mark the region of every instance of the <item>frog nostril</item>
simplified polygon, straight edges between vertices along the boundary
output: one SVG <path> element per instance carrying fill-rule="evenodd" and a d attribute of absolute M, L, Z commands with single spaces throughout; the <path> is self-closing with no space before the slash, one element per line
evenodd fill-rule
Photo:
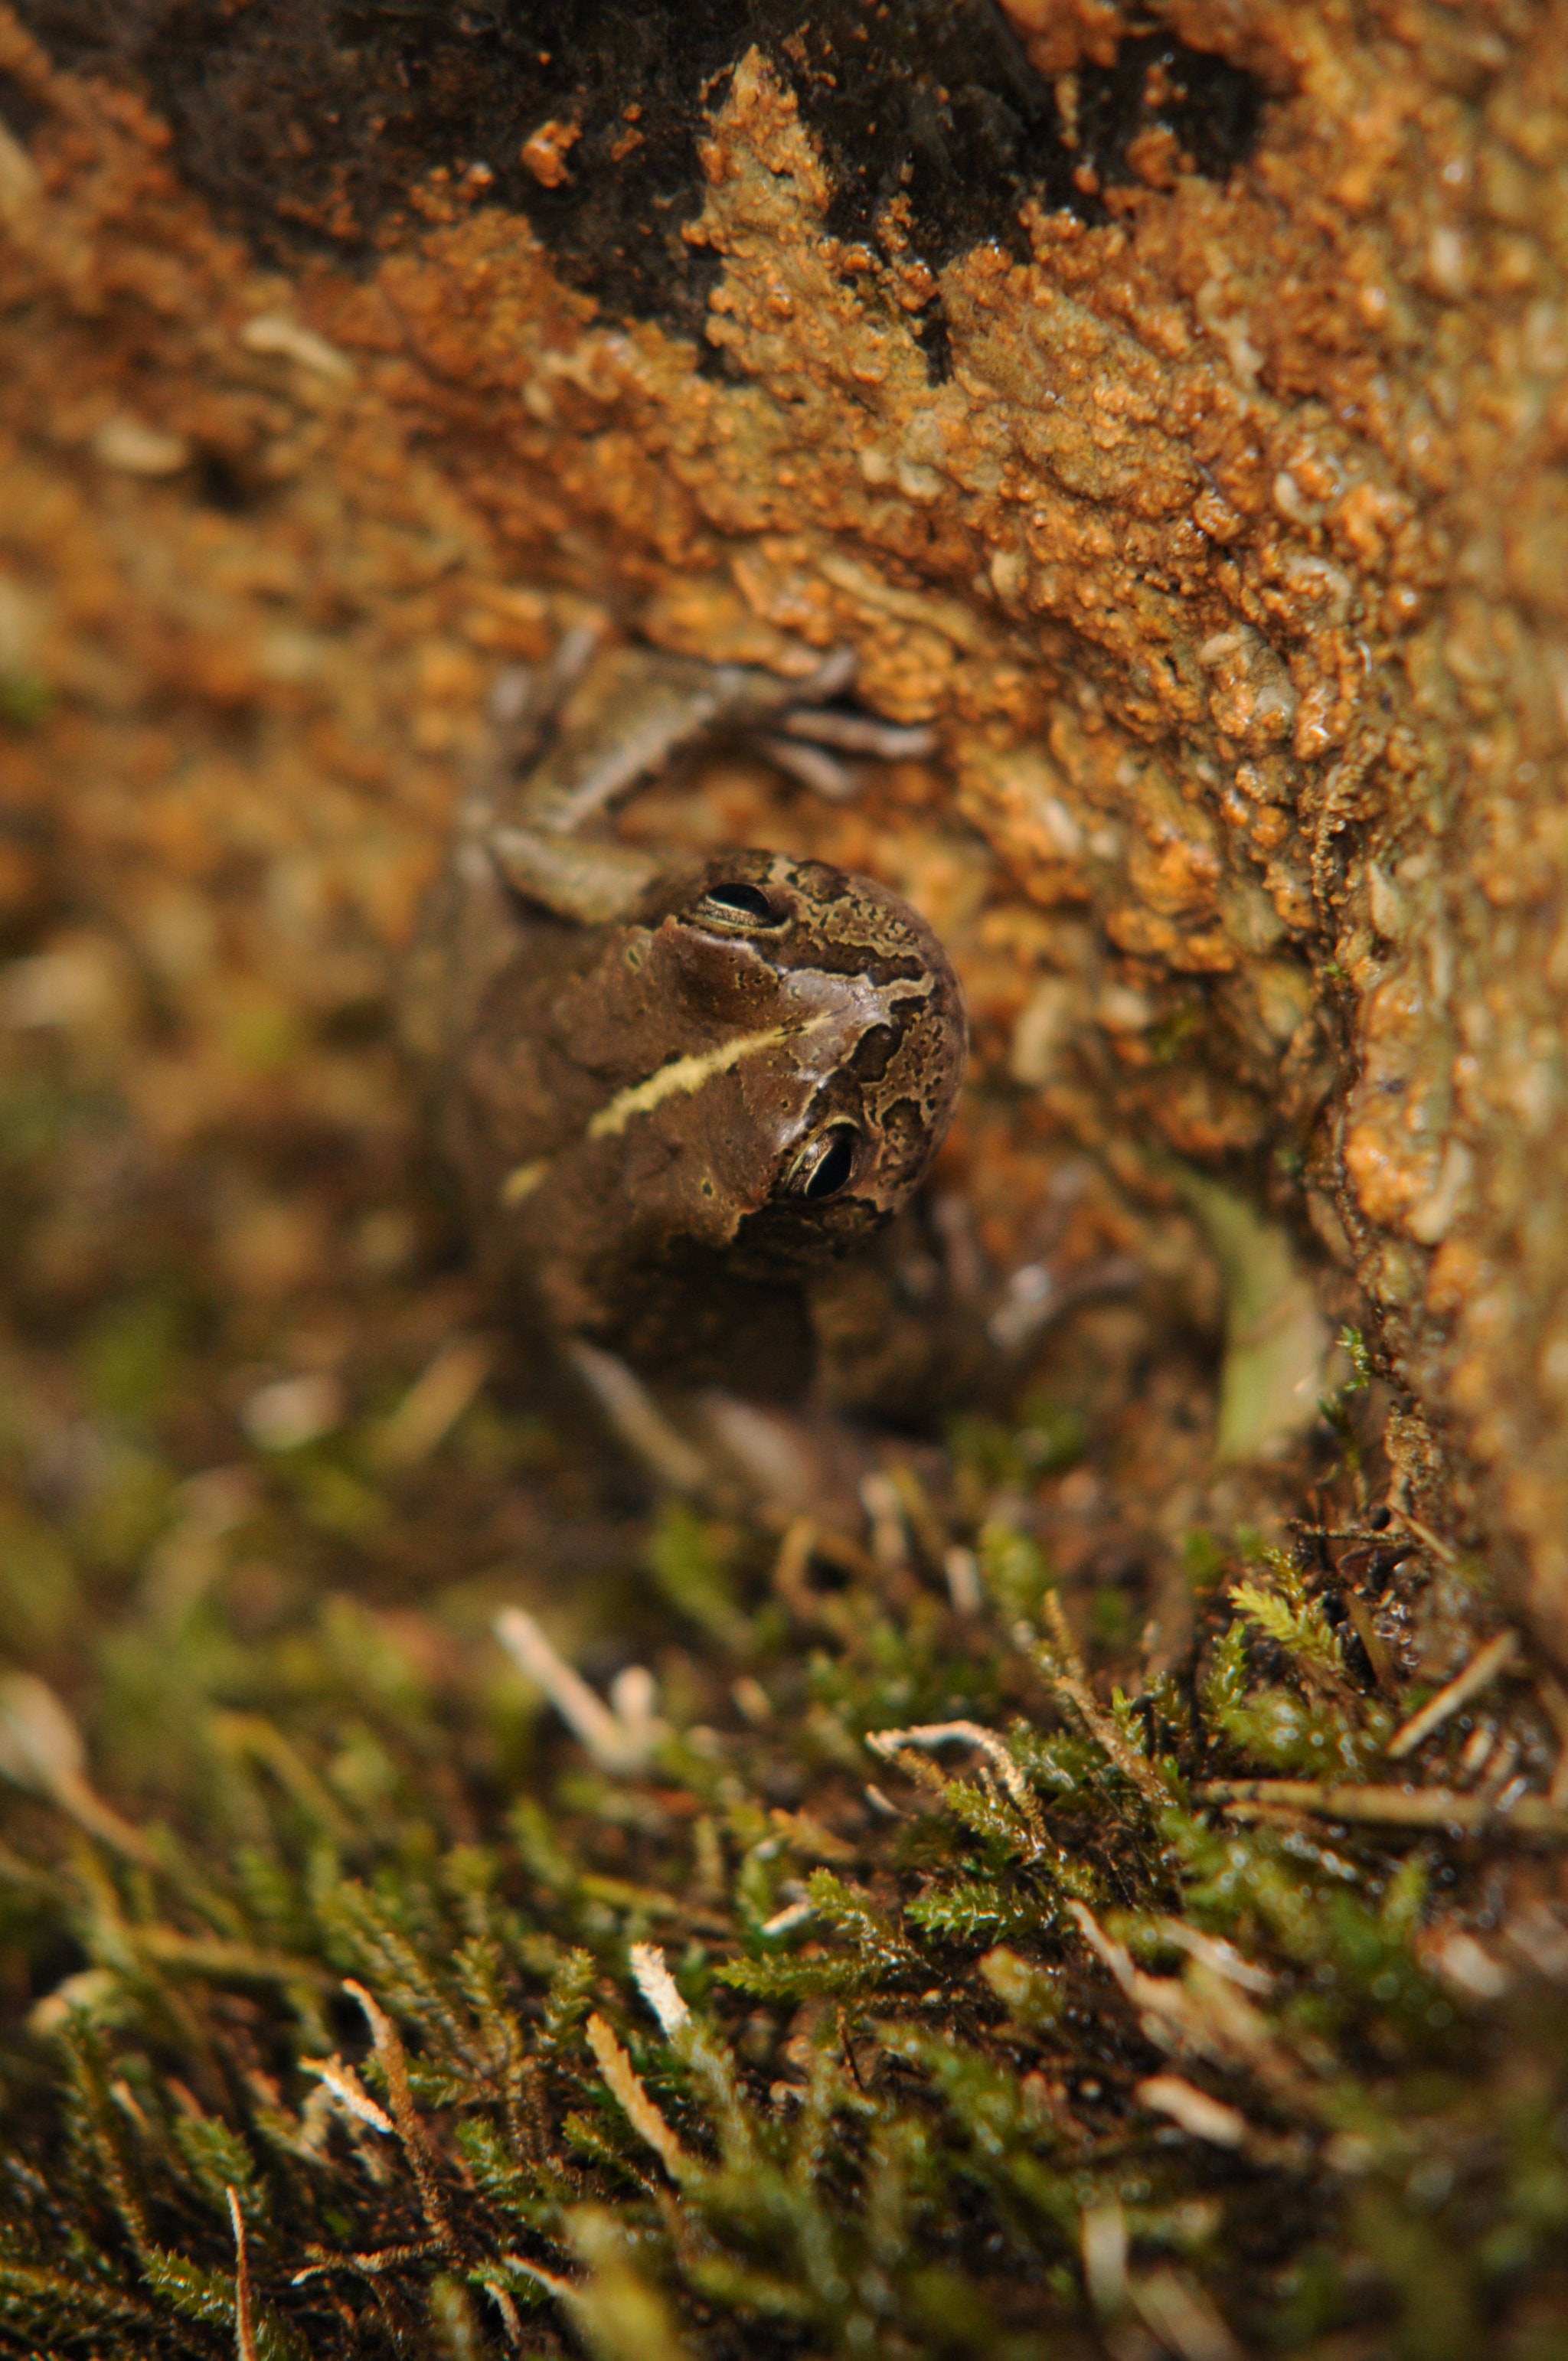
<path fill-rule="evenodd" d="M 839 1195 L 851 1180 L 856 1167 L 859 1136 L 853 1125 L 841 1123 L 829 1126 L 805 1147 L 789 1169 L 784 1183 L 786 1192 L 816 1203 Z"/>
<path fill-rule="evenodd" d="M 770 928 L 782 924 L 782 918 L 762 888 L 742 881 L 722 881 L 707 888 L 693 915 L 700 921 L 731 930 L 749 931 L 757 928 Z"/>

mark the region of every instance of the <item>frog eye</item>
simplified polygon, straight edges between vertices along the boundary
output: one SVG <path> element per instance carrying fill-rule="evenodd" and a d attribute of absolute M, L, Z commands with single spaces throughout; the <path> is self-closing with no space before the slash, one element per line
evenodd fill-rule
<path fill-rule="evenodd" d="M 691 916 L 704 925 L 724 932 L 748 933 L 773 928 L 784 923 L 784 915 L 776 911 L 765 892 L 754 884 L 740 881 L 723 881 L 709 886 Z"/>
<path fill-rule="evenodd" d="M 806 1144 L 787 1169 L 781 1184 L 784 1194 L 818 1203 L 840 1194 L 855 1174 L 860 1136 L 854 1126 L 841 1121 L 827 1126 Z"/>

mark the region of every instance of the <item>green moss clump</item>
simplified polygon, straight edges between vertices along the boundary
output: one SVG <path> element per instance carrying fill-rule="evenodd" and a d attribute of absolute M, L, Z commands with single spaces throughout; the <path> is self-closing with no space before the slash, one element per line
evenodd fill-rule
<path fill-rule="evenodd" d="M 1216 1772 L 1376 1781 L 1394 1715 L 1365 1688 L 1289 1556 L 1259 1560 L 1218 1603 L 1200 1686 L 1105 1701 L 1080 1664 L 1048 1565 L 1023 1534 L 992 1523 L 976 1535 L 988 1610 L 959 1615 L 913 1565 L 892 1587 L 866 1563 L 845 1588 L 769 1593 L 767 1537 L 678 1512 L 647 1543 L 663 1609 L 642 1604 L 640 1642 L 665 1673 L 638 1773 L 586 1756 L 477 1641 L 433 1671 L 433 1622 L 328 1598 L 242 1644 L 221 1591 L 169 1601 L 154 1634 L 146 1597 L 99 1634 L 92 1724 L 112 1802 L 85 1782 L 68 1722 L 14 1675 L 0 1698 L 12 1795 L 0 1864 L 0 1954 L 14 2003 L 4 2050 L 3 2350 L 265 2356 L 589 2350 L 617 2361 L 650 2356 L 1091 2354 L 1120 2322 L 1194 2321 L 1252 2349 L 1443 2356 L 1543 2351 L 1528 2324 L 1556 2301 L 1568 2199 L 1568 2008 L 1541 1977 L 1441 1974 L 1429 1932 L 1455 1863 L 1443 1839 L 1291 1814 L 1240 1826 L 1203 1800 Z M 309 1554 L 321 1505 L 291 1472 L 234 1492 L 234 1554 Z"/>
<path fill-rule="evenodd" d="M 13 1097 L 27 1149 L 4 1177 L 14 1232 L 31 1237 L 0 1344 L 0 2355 L 303 2357 L 593 2353 L 609 2361 L 936 2361 L 1230 2350 L 1402 2361 L 1542 2361 L 1568 2317 L 1568 2026 L 1552 1742 L 1522 1667 L 1393 1759 L 1395 1731 L 1427 1695 L 1404 1675 L 1396 1621 L 1440 1593 L 1473 1654 L 1490 1610 L 1484 1584 L 1428 1538 L 1366 1524 L 1372 1390 L 1352 1347 L 1295 1546 L 1223 1528 L 1190 1532 L 1168 1575 L 1195 1624 L 1171 1671 L 1140 1674 L 1135 1626 L 1151 1593 L 1120 1537 L 1105 1435 L 1048 1401 L 954 1427 L 945 1462 L 888 1465 L 873 1540 L 630 1502 L 503 1370 L 411 1456 L 398 1406 L 452 1336 L 446 1297 L 367 1272 L 300 1326 L 192 1280 L 182 1227 L 130 1199 L 111 1242 L 59 1220 L 78 1143 L 114 1112 L 28 1049 Z M 584 1744 L 489 1637 L 508 1604 L 546 1626 Z"/>

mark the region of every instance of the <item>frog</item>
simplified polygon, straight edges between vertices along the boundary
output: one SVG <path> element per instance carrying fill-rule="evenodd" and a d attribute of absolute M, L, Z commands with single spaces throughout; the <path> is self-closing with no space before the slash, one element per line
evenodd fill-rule
<path fill-rule="evenodd" d="M 486 1289 L 523 1327 L 558 1345 L 639 1452 L 677 1470 L 694 1466 L 657 1402 L 677 1397 L 730 1403 L 729 1433 L 755 1433 L 735 1405 L 823 1404 L 853 1414 L 899 1413 L 929 1393 L 942 1353 L 879 1249 L 906 1219 L 951 1122 L 969 1058 L 964 998 L 950 959 L 927 920 L 884 883 L 774 847 L 729 847 L 699 854 L 628 842 L 615 833 L 616 812 L 671 764 L 721 736 L 740 741 L 817 793 L 839 798 L 856 787 L 846 760 L 929 753 L 929 730 L 885 722 L 848 704 L 855 660 L 834 650 L 805 678 L 693 658 L 568 631 L 549 665 L 504 675 L 493 701 L 495 747 L 459 814 L 451 855 L 423 912 L 401 994 L 403 1039 L 426 1074 L 436 1144 L 458 1181 Z"/>

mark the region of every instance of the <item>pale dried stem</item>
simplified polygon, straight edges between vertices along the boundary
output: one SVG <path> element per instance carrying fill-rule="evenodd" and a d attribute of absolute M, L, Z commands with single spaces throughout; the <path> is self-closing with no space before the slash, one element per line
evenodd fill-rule
<path fill-rule="evenodd" d="M 1051 1633 L 1051 1650 L 1039 1646 L 1034 1652 L 1035 1661 L 1051 1687 L 1072 1706 L 1091 1735 L 1117 1770 L 1157 1809 L 1168 1807 L 1171 1799 L 1157 1771 L 1124 1738 L 1112 1716 L 1105 1712 L 1093 1694 L 1074 1643 L 1060 1600 L 1054 1592 L 1047 1592 L 1043 1608 Z"/>
<path fill-rule="evenodd" d="M 1513 1659 L 1519 1651 L 1518 1634 L 1507 1630 L 1486 1643 L 1460 1673 L 1434 1695 L 1396 1734 L 1387 1748 L 1387 1759 L 1397 1761 L 1413 1752 L 1440 1726 L 1489 1685 Z"/>
<path fill-rule="evenodd" d="M 1260 1779 L 1206 1783 L 1194 1789 L 1195 1802 L 1219 1806 L 1246 1817 L 1305 1815 L 1344 1822 L 1428 1828 L 1449 1828 L 1568 1839 L 1568 1809 L 1539 1795 L 1525 1795 L 1502 1812 L 1486 1797 L 1460 1794 L 1448 1788 L 1408 1789 L 1385 1785 L 1337 1786 L 1321 1783 Z"/>
<path fill-rule="evenodd" d="M 255 2331 L 252 2291 L 245 2225 L 236 2192 L 231 2185 L 225 2191 L 236 2247 L 236 2327 L 238 2361 L 258 2361 L 258 2348 Z"/>
<path fill-rule="evenodd" d="M 395 2026 L 364 1987 L 356 1981 L 345 1979 L 344 1989 L 358 2002 L 367 2019 L 378 2061 L 386 2076 L 393 2118 L 416 2180 L 425 2215 L 444 2248 L 456 2260 L 460 2252 L 440 2190 L 436 2157 L 412 2100 L 408 2079 L 406 2055 Z"/>
<path fill-rule="evenodd" d="M 999 1734 L 970 1720 L 950 1721 L 868 1733 L 865 1743 L 886 1759 L 893 1761 L 903 1748 L 932 1749 L 954 1741 L 968 1743 L 980 1751 L 994 1770 L 1012 1800 L 1032 1822 L 1038 1822 L 1038 1804 L 1025 1774 Z"/>
<path fill-rule="evenodd" d="M 609 2026 L 599 2015 L 590 2015 L 585 2031 L 606 2084 L 638 2134 L 658 2155 L 672 2180 L 678 2181 L 690 2176 L 695 2163 L 657 2108 Z"/>

